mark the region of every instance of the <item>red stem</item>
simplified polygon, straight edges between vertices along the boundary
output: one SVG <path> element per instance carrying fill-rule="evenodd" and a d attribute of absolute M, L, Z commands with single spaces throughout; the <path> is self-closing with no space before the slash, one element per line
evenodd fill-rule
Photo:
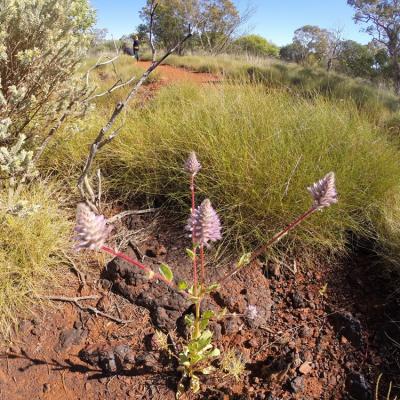
<path fill-rule="evenodd" d="M 198 276 L 197 271 L 197 248 L 194 242 L 194 240 L 192 237 L 193 249 L 194 256 L 193 259 L 193 280 L 194 294 L 197 295 Z M 191 209 L 192 215 L 195 211 L 195 174 L 192 174 L 191 177 L 190 185 L 191 195 Z"/>
<path fill-rule="evenodd" d="M 250 260 L 247 265 L 251 264 L 254 260 L 264 253 L 265 253 L 267 249 L 275 243 L 279 241 L 283 236 L 293 229 L 316 211 L 319 209 L 313 206 L 303 214 L 296 219 L 291 223 L 284 229 L 278 233 L 269 241 L 265 244 L 260 247 L 251 254 Z M 221 284 L 233 276 L 241 270 L 240 268 L 236 268 L 230 272 L 222 278 L 218 283 Z"/>
<path fill-rule="evenodd" d="M 193 173 L 191 176 L 191 183 L 190 187 L 191 191 L 191 196 L 192 212 L 194 212 L 195 208 L 195 176 Z"/>
<path fill-rule="evenodd" d="M 114 256 L 122 259 L 135 266 L 141 270 L 147 272 L 151 276 L 156 279 L 158 279 L 164 282 L 169 286 L 173 287 L 173 283 L 164 278 L 161 274 L 157 273 L 154 273 L 150 268 L 139 262 L 135 260 L 123 253 L 119 252 L 116 251 L 111 248 L 106 246 L 102 246 L 101 249 L 102 250 Z"/>
<path fill-rule="evenodd" d="M 254 261 L 257 258 L 261 255 L 272 245 L 276 242 L 278 242 L 281 238 L 307 218 L 312 214 L 318 209 L 313 206 L 307 211 L 296 219 L 283 230 L 281 231 L 277 234 L 269 241 L 258 249 L 253 252 L 250 259 L 250 262 Z"/>

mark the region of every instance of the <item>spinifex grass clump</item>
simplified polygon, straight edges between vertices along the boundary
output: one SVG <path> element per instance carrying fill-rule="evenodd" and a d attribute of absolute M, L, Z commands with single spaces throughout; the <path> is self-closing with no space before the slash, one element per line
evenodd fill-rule
<path fill-rule="evenodd" d="M 183 294 L 190 299 L 194 306 L 194 314 L 185 315 L 185 322 L 189 329 L 189 340 L 180 343 L 175 353 L 168 348 L 169 354 L 178 360 L 181 377 L 178 385 L 177 399 L 189 388 L 194 394 L 200 390 L 200 376 L 218 372 L 216 360 L 220 357 L 220 351 L 213 343 L 213 333 L 208 327 L 210 320 L 223 318 L 225 314 L 224 309 L 219 315 L 209 310 L 201 311 L 202 300 L 212 292 L 218 291 L 220 285 L 264 253 L 290 231 L 317 211 L 330 206 L 338 201 L 335 183 L 335 175 L 331 172 L 308 188 L 314 201 L 307 211 L 297 218 L 265 244 L 252 252 L 243 255 L 232 269 L 220 281 L 212 283 L 208 281 L 205 266 L 206 249 L 210 248 L 213 243 L 222 239 L 221 230 L 221 222 L 209 199 L 206 199 L 196 208 L 196 192 L 195 179 L 201 169 L 201 165 L 197 159 L 196 154 L 192 152 L 184 166 L 190 177 L 191 208 L 186 230 L 190 232 L 192 243 L 192 249 L 186 250 L 193 263 L 193 280 L 192 284 L 182 281 L 175 283 L 171 268 L 165 264 L 161 265 L 158 272 L 122 253 L 116 251 L 105 245 L 112 228 L 102 215 L 95 215 L 87 205 L 82 203 L 78 205 L 76 232 L 77 249 L 101 250 L 114 256 L 119 257 L 145 272 L 149 279 L 162 281 L 175 290 Z M 230 365 L 235 365 L 234 375 L 237 380 L 239 372 L 243 370 L 241 360 L 232 360 L 232 355 L 222 358 L 219 370 L 226 372 Z M 257 314 L 257 306 L 249 306 L 246 312 L 246 317 L 254 319 Z M 157 332 L 156 341 L 164 344 L 160 347 L 165 349 L 168 347 L 166 339 L 161 332 Z"/>

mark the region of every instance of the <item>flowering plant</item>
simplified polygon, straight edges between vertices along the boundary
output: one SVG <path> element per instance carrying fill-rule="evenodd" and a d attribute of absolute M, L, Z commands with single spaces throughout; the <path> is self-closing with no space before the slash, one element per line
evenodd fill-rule
<path fill-rule="evenodd" d="M 217 314 L 210 310 L 201 311 L 201 306 L 204 298 L 212 292 L 218 290 L 221 284 L 264 253 L 294 228 L 317 211 L 335 204 L 338 200 L 335 184 L 335 175 L 331 172 L 308 188 L 313 200 L 312 204 L 306 212 L 297 218 L 284 229 L 275 235 L 271 240 L 254 251 L 241 256 L 234 268 L 230 271 L 218 282 L 212 284 L 206 283 L 205 258 L 205 252 L 214 243 L 222 238 L 220 220 L 209 199 L 206 199 L 196 208 L 196 195 L 195 178 L 201 169 L 201 165 L 197 159 L 196 154 L 192 151 L 184 166 L 190 178 L 191 208 L 186 228 L 192 241 L 192 248 L 186 250 L 193 264 L 193 280 L 191 284 L 183 281 L 176 283 L 171 268 L 165 264 L 161 264 L 158 273 L 140 262 L 132 259 L 123 253 L 118 252 L 105 245 L 107 239 L 112 229 L 102 215 L 97 215 L 84 203 L 78 204 L 76 232 L 77 249 L 101 250 L 124 260 L 146 272 L 148 279 L 160 280 L 189 298 L 194 306 L 194 314 L 185 315 L 185 322 L 189 329 L 189 338 L 181 347 L 178 354 L 169 353 L 179 361 L 179 371 L 183 374 L 178 385 L 177 398 L 181 396 L 188 386 L 194 394 L 200 390 L 200 375 L 207 375 L 213 373 L 216 369 L 211 362 L 220 356 L 220 351 L 213 343 L 213 333 L 208 327 L 210 320 L 223 318 L 224 312 Z M 247 319 L 254 319 L 257 314 L 257 307 L 250 305 L 245 314 Z M 232 365 L 238 365 L 231 360 L 221 364 Z M 162 334 L 158 331 L 157 336 L 163 338 Z M 242 368 L 234 367 L 238 372 Z M 161 342 L 167 343 L 166 337 Z"/>

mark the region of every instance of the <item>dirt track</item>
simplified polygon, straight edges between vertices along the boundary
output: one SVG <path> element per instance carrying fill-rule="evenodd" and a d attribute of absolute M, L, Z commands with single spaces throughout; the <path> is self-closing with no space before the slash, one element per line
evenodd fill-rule
<path fill-rule="evenodd" d="M 177 82 L 182 81 L 188 81 L 195 82 L 201 84 L 219 82 L 221 78 L 218 77 L 218 76 L 207 73 L 201 73 L 190 71 L 186 69 L 173 67 L 168 65 L 162 65 L 157 68 L 157 72 L 161 75 L 161 80 L 165 83 Z M 144 69 L 147 69 L 152 63 L 141 61 L 137 64 Z"/>

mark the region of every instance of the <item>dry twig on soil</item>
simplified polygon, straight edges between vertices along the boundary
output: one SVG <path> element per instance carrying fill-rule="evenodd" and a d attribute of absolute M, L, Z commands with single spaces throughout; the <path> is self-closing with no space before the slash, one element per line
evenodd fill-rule
<path fill-rule="evenodd" d="M 124 320 L 103 312 L 96 308 L 92 306 L 83 306 L 79 301 L 92 300 L 99 299 L 99 296 L 92 296 L 74 297 L 52 296 L 44 296 L 43 299 L 54 301 L 67 302 L 75 304 L 80 310 L 93 313 L 93 314 L 101 316 L 119 324 L 126 324 L 134 322 L 134 320 Z"/>

